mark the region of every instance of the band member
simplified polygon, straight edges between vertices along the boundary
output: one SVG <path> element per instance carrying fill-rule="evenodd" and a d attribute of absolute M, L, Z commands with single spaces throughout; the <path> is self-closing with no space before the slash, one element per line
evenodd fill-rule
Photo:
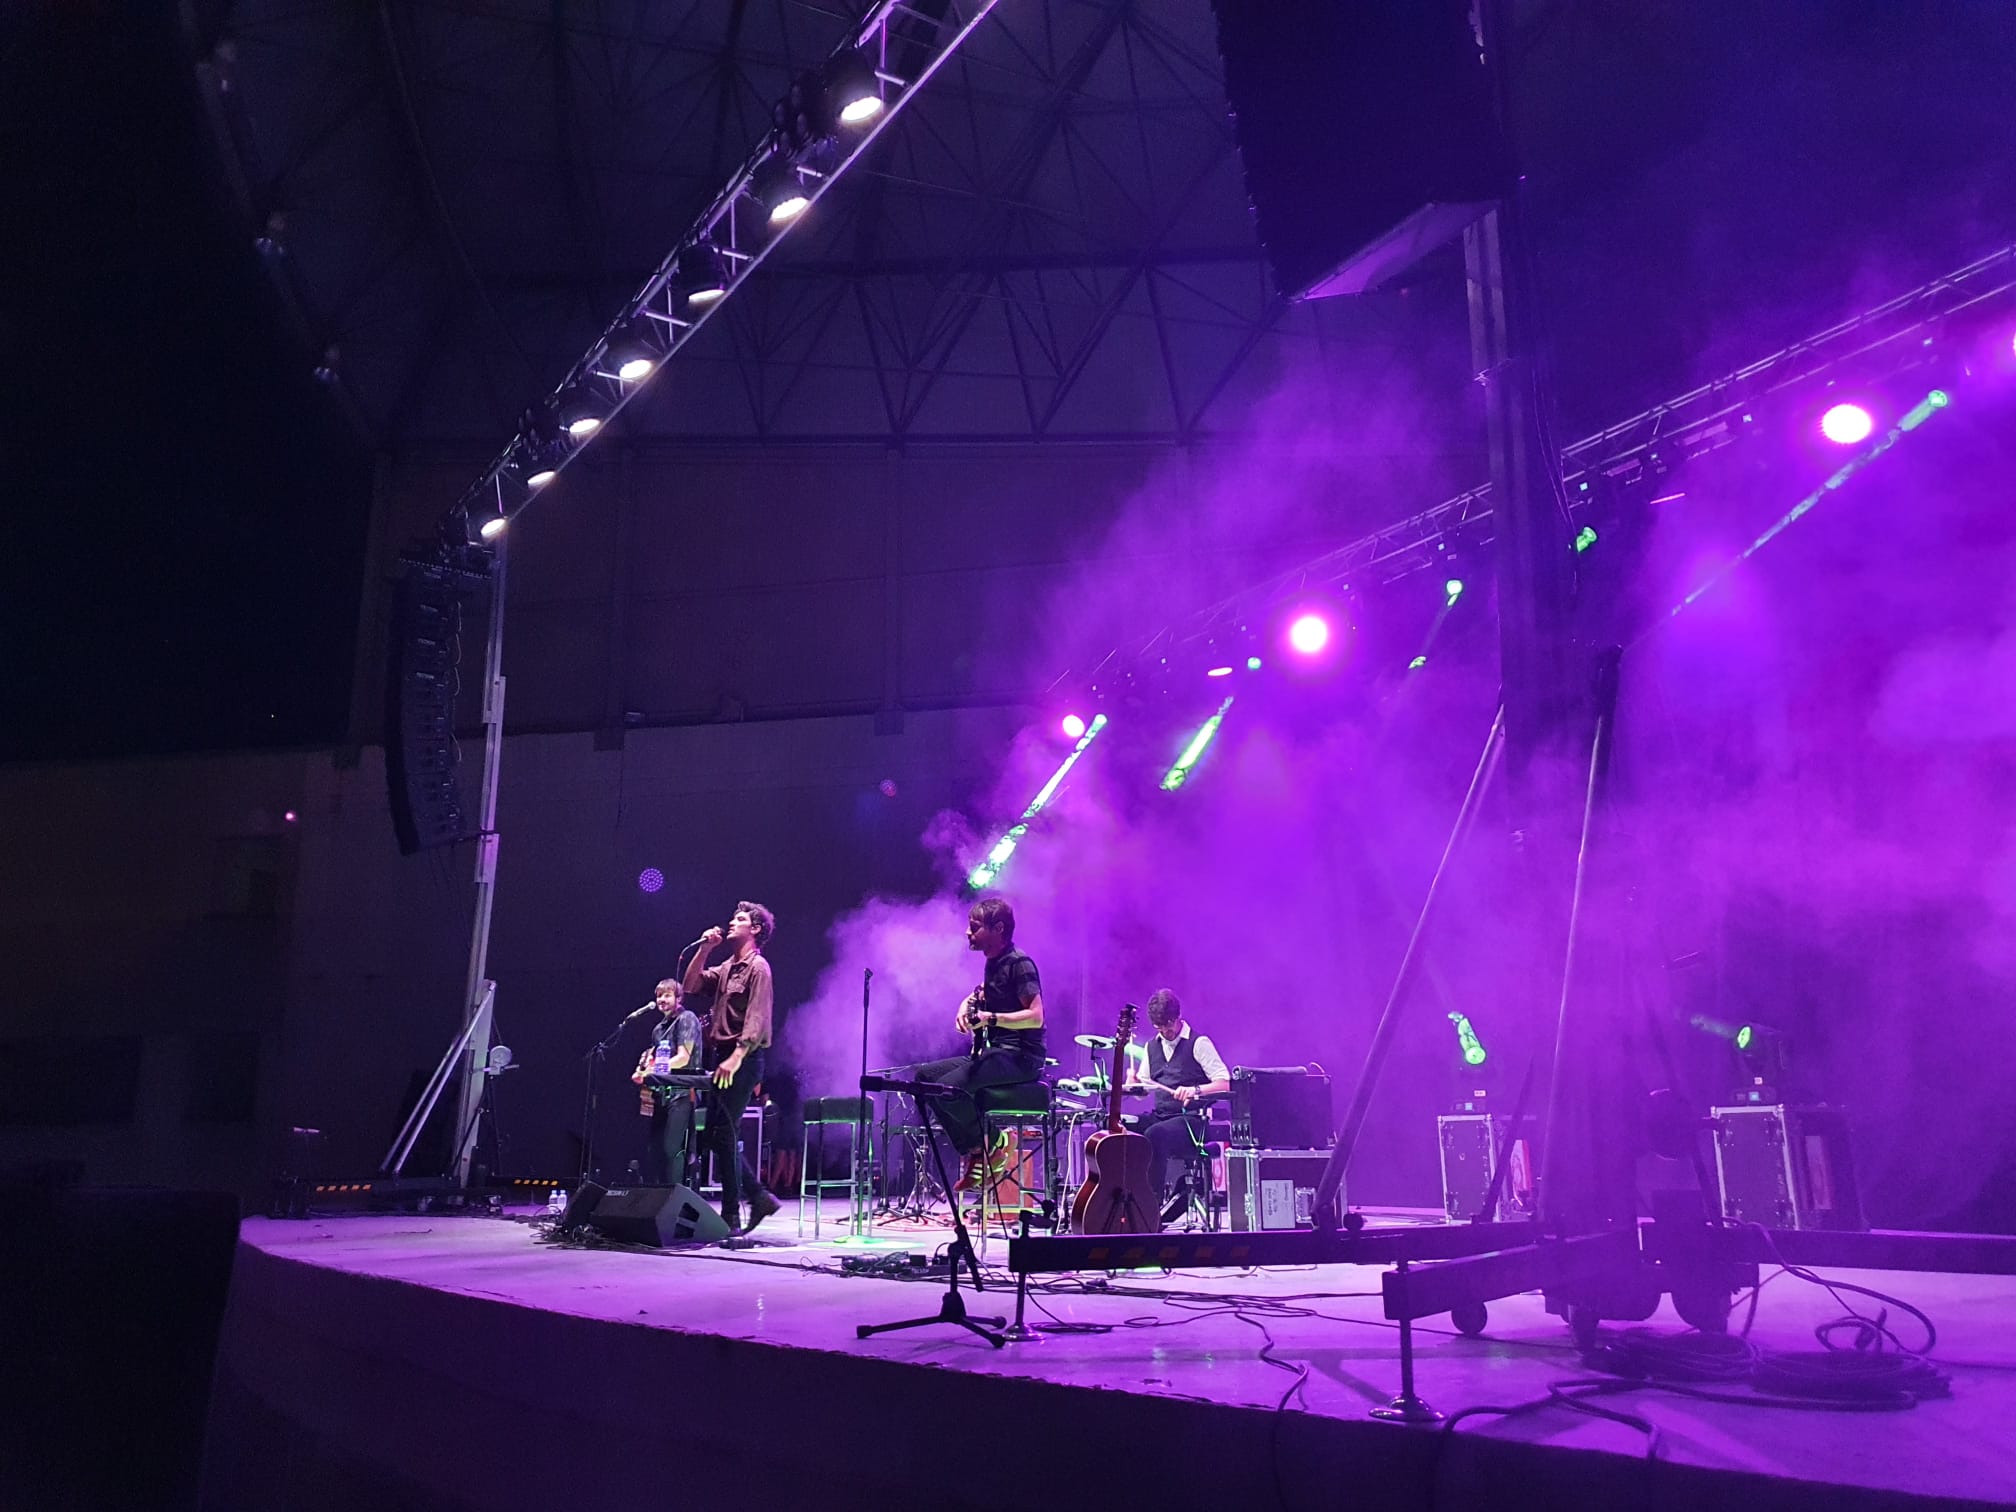
<path fill-rule="evenodd" d="M 640 1113 L 651 1120 L 643 1160 L 644 1181 L 656 1185 L 683 1184 L 692 1123 L 693 1095 L 688 1087 L 668 1085 L 662 1078 L 698 1070 L 700 1027 L 697 1015 L 682 1006 L 681 982 L 668 978 L 658 983 L 653 997 L 660 1014 L 651 1031 L 652 1041 L 641 1054 L 631 1080 L 640 1087 Z"/>
<path fill-rule="evenodd" d="M 706 931 L 684 977 L 684 992 L 709 1004 L 705 1040 L 706 1066 L 711 1073 L 704 1144 L 717 1156 L 722 1184 L 722 1215 L 734 1234 L 743 1236 L 779 1209 L 779 1201 L 765 1190 L 738 1147 L 741 1120 L 763 1073 L 765 1053 L 772 1043 L 773 983 L 771 968 L 761 951 L 776 928 L 773 913 L 758 903 L 739 901 L 725 935 L 717 926 Z M 725 941 L 734 953 L 719 965 L 707 966 L 707 958 Z M 748 1186 L 749 1223 L 740 1223 L 742 1185 Z"/>
<path fill-rule="evenodd" d="M 1149 1185 L 1159 1203 L 1165 1198 L 1169 1162 L 1186 1159 L 1200 1146 L 1205 1129 L 1201 1100 L 1230 1091 L 1229 1069 L 1207 1036 L 1194 1035 L 1183 1017 L 1181 1002 L 1173 991 L 1163 988 L 1149 998 L 1146 1012 L 1155 1032 L 1142 1053 L 1129 1053 L 1124 1087 L 1153 1091 L 1154 1108 L 1138 1120 L 1137 1127 L 1150 1141 Z"/>
<path fill-rule="evenodd" d="M 914 1072 L 919 1080 L 951 1086 L 960 1094 L 941 1102 L 936 1111 L 952 1146 L 969 1162 L 959 1187 L 967 1190 L 979 1183 L 981 1124 L 972 1089 L 1039 1080 L 1045 1067 L 1044 1014 L 1038 969 L 1032 958 L 1014 946 L 1015 918 L 1009 902 L 996 896 L 973 904 L 967 928 L 968 947 L 985 957 L 983 985 L 961 1002 L 954 1019 L 959 1033 L 975 1036 L 975 1053 L 919 1065 Z M 1000 1175 L 998 1148 L 989 1164 L 988 1178 Z"/>

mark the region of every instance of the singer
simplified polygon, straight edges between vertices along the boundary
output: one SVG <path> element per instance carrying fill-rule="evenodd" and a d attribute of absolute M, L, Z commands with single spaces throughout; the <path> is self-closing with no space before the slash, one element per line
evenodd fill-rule
<path fill-rule="evenodd" d="M 699 1055 L 700 1025 L 696 1014 L 681 1005 L 682 985 L 670 977 L 658 983 L 653 998 L 659 1020 L 651 1026 L 652 1043 L 643 1051 L 631 1079 L 640 1088 L 640 1114 L 650 1120 L 642 1165 L 645 1182 L 656 1185 L 684 1184 L 695 1096 L 689 1087 L 668 1085 L 665 1079 L 676 1073 L 693 1071 Z"/>
<path fill-rule="evenodd" d="M 761 951 L 776 928 L 774 916 L 765 906 L 744 900 L 738 903 L 726 931 L 713 926 L 700 937 L 699 948 L 685 972 L 683 986 L 687 996 L 709 1004 L 705 1047 L 711 1079 L 703 1144 L 716 1155 L 722 1183 L 722 1214 L 735 1238 L 742 1238 L 781 1206 L 763 1186 L 740 1152 L 738 1139 L 742 1117 L 763 1074 L 764 1052 L 772 1045 L 773 983 L 771 968 Z M 707 966 L 708 956 L 725 941 L 734 953 L 719 965 Z M 740 1223 L 741 1189 L 746 1182 L 749 1192 L 747 1225 Z"/>

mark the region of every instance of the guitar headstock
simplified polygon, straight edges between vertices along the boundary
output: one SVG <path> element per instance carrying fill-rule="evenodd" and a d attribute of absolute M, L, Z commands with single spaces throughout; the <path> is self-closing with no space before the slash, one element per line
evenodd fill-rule
<path fill-rule="evenodd" d="M 1115 1040 L 1115 1058 L 1122 1056 L 1132 1040 L 1139 1010 L 1135 1004 L 1128 1003 L 1123 1008 L 1117 1024 Z"/>

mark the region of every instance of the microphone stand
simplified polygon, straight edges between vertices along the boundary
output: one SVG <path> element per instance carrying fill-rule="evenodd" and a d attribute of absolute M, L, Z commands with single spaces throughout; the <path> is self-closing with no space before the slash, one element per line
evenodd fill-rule
<path fill-rule="evenodd" d="M 864 1238 L 871 1224 L 873 1166 L 868 1094 L 860 1092 L 857 1107 L 853 1142 L 851 1146 L 850 1193 L 850 1235 L 856 1239 Z M 869 1033 L 872 968 L 863 968 L 861 1078 L 864 1083 L 868 1075 Z"/>
<path fill-rule="evenodd" d="M 599 1076 L 607 1051 L 614 1045 L 637 1015 L 627 1015 L 607 1037 L 593 1046 L 583 1057 L 586 1068 L 582 1133 L 582 1164 L 580 1179 L 583 1184 L 594 1179 L 593 1157 L 595 1116 L 599 1106 Z"/>

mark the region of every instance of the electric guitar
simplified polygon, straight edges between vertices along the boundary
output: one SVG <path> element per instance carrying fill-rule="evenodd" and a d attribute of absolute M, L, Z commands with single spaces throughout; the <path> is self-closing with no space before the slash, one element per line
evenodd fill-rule
<path fill-rule="evenodd" d="M 1115 1074 L 1108 1093 L 1108 1127 L 1091 1135 L 1086 1144 L 1087 1179 L 1073 1200 L 1070 1224 L 1072 1233 L 1097 1235 L 1157 1233 L 1157 1194 L 1150 1192 L 1148 1178 L 1150 1149 L 1147 1137 L 1122 1126 L 1120 1108 L 1124 1076 Z M 1114 1043 L 1114 1066 L 1123 1067 L 1138 1013 L 1136 1006 L 1128 1003 L 1120 1015 Z"/>

